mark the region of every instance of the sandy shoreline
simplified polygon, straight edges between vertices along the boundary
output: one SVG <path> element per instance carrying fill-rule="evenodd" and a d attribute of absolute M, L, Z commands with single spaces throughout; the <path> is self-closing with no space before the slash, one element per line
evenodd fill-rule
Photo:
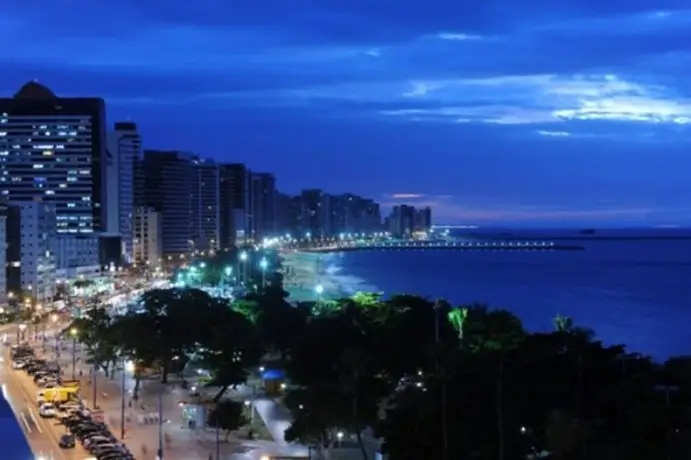
<path fill-rule="evenodd" d="M 331 276 L 327 271 L 327 264 L 326 259 L 328 255 L 317 253 L 293 252 L 282 253 L 283 259 L 282 263 L 284 276 L 284 289 L 290 294 L 289 300 L 294 302 L 315 301 L 319 299 L 335 299 L 344 297 L 349 295 L 335 277 Z M 317 286 L 321 286 L 324 290 L 320 296 L 317 292 Z"/>

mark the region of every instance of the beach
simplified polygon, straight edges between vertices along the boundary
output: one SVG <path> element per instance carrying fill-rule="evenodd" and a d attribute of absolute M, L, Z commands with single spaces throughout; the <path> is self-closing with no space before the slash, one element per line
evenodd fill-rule
<path fill-rule="evenodd" d="M 287 252 L 282 254 L 283 280 L 284 288 L 289 294 L 289 301 L 294 302 L 316 301 L 320 299 L 336 299 L 348 296 L 349 292 L 332 271 L 328 262 L 329 254 L 301 252 Z M 323 290 L 319 295 L 317 286 L 321 286 Z"/>

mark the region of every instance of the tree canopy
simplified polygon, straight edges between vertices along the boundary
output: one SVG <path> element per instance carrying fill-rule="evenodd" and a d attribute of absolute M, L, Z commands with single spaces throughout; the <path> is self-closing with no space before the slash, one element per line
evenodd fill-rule
<path fill-rule="evenodd" d="M 526 332 L 519 318 L 508 311 L 477 304 L 454 306 L 442 300 L 400 294 L 386 299 L 377 294 L 362 293 L 336 301 L 290 304 L 279 280 L 230 304 L 196 289 L 182 288 L 149 291 L 142 297 L 141 307 L 121 317 L 111 317 L 106 309 L 92 309 L 73 323 L 95 363 L 111 366 L 116 359 L 129 359 L 139 366 L 160 369 L 162 380 L 192 358 L 211 373 L 211 384 L 220 389 L 216 398 L 223 415 L 222 429 L 235 429 L 242 408 L 226 406 L 221 398 L 228 388 L 244 382 L 266 354 L 276 356 L 289 381 L 283 401 L 294 421 L 285 434 L 287 440 L 311 444 L 322 459 L 345 435 L 359 446 L 363 460 L 370 460 L 374 449 L 382 450 L 390 460 L 437 459 L 512 459 L 547 458 L 570 460 L 688 458 L 691 453 L 691 358 L 678 357 L 659 364 L 620 345 L 604 345 L 592 331 L 577 326 L 572 319 L 557 315 L 553 332 Z"/>

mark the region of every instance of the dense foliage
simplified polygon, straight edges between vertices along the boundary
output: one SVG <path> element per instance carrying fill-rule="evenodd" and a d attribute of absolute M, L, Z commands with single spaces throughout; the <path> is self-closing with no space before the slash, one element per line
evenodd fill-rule
<path fill-rule="evenodd" d="M 690 416 L 691 390 L 691 359 L 675 358 L 662 365 L 619 346 L 604 345 L 590 331 L 576 327 L 568 318 L 556 317 L 553 333 L 528 333 L 514 314 L 474 304 L 460 308 L 414 296 L 395 296 L 385 301 L 375 294 L 361 294 L 337 301 L 290 305 L 277 277 L 272 282 L 230 305 L 194 288 L 147 291 L 140 310 L 116 317 L 102 309 L 93 309 L 73 324 L 94 360 L 105 369 L 126 358 L 135 361 L 137 368 L 154 367 L 160 370 L 162 380 L 193 358 L 212 373 L 211 385 L 219 388 L 217 401 L 229 387 L 246 381 L 249 369 L 256 369 L 264 355 L 272 355 L 286 371 L 289 386 L 283 401 L 295 420 L 286 433 L 286 439 L 312 445 L 318 458 L 345 439 L 359 447 L 363 459 L 372 459 L 372 450 L 381 447 L 391 460 L 450 459 L 640 459 L 691 458 Z M 238 406 L 217 413 L 222 430 L 234 428 Z"/>

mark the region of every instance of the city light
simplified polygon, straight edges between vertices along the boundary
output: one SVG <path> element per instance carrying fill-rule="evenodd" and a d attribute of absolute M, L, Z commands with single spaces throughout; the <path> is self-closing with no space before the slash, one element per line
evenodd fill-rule
<path fill-rule="evenodd" d="M 319 284 L 315 287 L 315 291 L 318 295 L 322 295 L 324 291 L 324 289 L 323 285 Z"/>
<path fill-rule="evenodd" d="M 260 262 L 260 267 L 262 270 L 266 270 L 268 266 L 268 262 L 266 258 L 262 258 Z"/>
<path fill-rule="evenodd" d="M 248 259 L 248 255 L 246 251 L 242 251 L 240 254 L 240 260 L 244 262 L 245 261 Z"/>

